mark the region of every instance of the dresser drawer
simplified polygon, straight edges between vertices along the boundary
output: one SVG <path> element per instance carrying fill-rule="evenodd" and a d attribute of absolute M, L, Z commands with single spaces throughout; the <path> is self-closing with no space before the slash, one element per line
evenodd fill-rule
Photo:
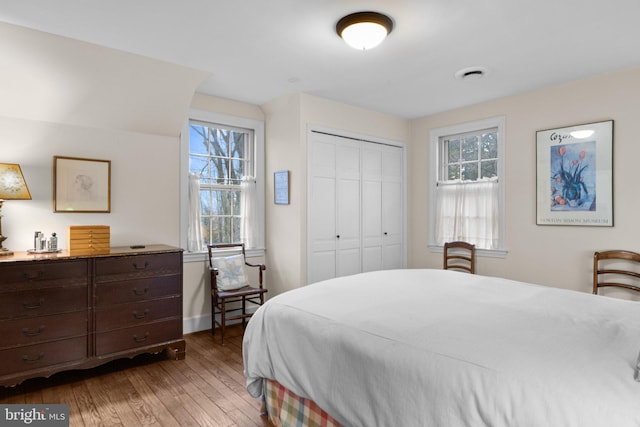
<path fill-rule="evenodd" d="M 41 261 L 28 262 L 0 263 L 0 291 L 27 289 L 50 287 L 57 287 L 75 285 L 87 285 L 89 276 L 88 261 L 84 260 L 65 261 L 63 262 L 55 261 L 51 262 Z"/>
<path fill-rule="evenodd" d="M 101 283 L 96 285 L 95 294 L 95 301 L 96 307 L 103 307 L 111 305 L 132 302 L 136 302 L 160 298 L 169 296 L 182 294 L 182 275 L 173 275 L 154 278 L 131 280 L 120 282 Z"/>
<path fill-rule="evenodd" d="M 47 316 L 22 318 L 17 320 L 11 320 L 0 322 L 0 335 L 2 339 L 0 343 L 1 347 L 6 348 L 21 345 L 29 345 L 41 342 L 64 338 L 82 336 L 86 336 L 88 332 L 88 318 L 87 311 L 69 313 Z"/>
<path fill-rule="evenodd" d="M 87 337 L 81 337 L 27 346 L 0 351 L 0 375 L 4 375 L 19 372 L 27 371 L 59 364 L 84 360 L 87 356 Z"/>
<path fill-rule="evenodd" d="M 130 256 L 99 258 L 95 260 L 95 277 L 96 283 L 134 279 L 167 275 L 182 274 L 182 260 L 181 253 L 172 253 L 150 254 Z"/>
<path fill-rule="evenodd" d="M 85 286 L 76 286 L 72 287 L 36 289 L 32 290 L 0 293 L 0 299 L 2 302 L 2 309 L 0 312 L 0 320 L 30 316 L 38 316 L 86 310 L 88 302 L 87 297 L 88 288 Z"/>
<path fill-rule="evenodd" d="M 95 313 L 96 324 L 95 325 L 97 333 L 115 329 L 144 324 L 166 318 L 181 316 L 182 312 L 182 300 L 178 297 L 170 297 L 157 300 L 146 301 L 123 304 L 97 309 Z"/>
<path fill-rule="evenodd" d="M 101 356 L 109 354 L 158 344 L 182 338 L 182 318 L 169 319 L 169 320 L 106 332 L 96 333 L 96 355 Z"/>

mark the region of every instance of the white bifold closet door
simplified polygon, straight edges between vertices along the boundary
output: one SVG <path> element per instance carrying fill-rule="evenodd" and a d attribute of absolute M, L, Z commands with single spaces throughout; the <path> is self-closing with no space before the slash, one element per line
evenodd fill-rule
<path fill-rule="evenodd" d="M 310 131 L 308 145 L 308 201 L 307 224 L 308 252 L 307 261 L 308 283 L 366 271 L 402 267 L 404 263 L 403 223 L 404 219 L 403 148 Z"/>
<path fill-rule="evenodd" d="M 400 268 L 403 266 L 403 218 L 404 212 L 403 189 L 403 156 L 402 149 L 398 147 L 372 143 L 363 144 L 362 153 L 362 200 L 363 256 L 362 267 L 363 271 Z"/>

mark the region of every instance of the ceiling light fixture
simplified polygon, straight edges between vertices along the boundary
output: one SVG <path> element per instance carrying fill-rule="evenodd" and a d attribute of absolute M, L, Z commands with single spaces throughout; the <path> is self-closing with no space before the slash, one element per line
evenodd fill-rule
<path fill-rule="evenodd" d="M 371 49 L 380 44 L 393 29 L 393 23 L 392 19 L 385 15 L 377 12 L 365 11 L 367 12 L 359 12 L 348 15 L 340 19 L 336 25 L 336 32 L 348 45 L 356 49 L 363 50 Z"/>

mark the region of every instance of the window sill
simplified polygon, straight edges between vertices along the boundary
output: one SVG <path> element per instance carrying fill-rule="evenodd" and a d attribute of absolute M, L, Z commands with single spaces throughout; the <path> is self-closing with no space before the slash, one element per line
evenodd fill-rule
<path fill-rule="evenodd" d="M 183 262 L 187 263 L 192 262 L 199 262 L 208 261 L 208 251 L 191 252 L 183 251 Z M 258 249 L 249 249 L 245 250 L 246 256 L 247 258 L 264 257 L 265 255 L 265 249 L 262 248 Z M 236 253 L 240 253 L 240 251 L 230 250 L 220 251 L 220 253 L 231 255 Z"/>

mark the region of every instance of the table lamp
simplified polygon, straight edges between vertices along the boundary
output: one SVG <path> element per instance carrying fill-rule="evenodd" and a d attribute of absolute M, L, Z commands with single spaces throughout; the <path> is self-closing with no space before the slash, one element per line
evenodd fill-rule
<path fill-rule="evenodd" d="M 1 219 L 2 219 L 1 211 L 4 200 L 31 200 L 31 196 L 19 165 L 15 164 L 0 163 L 0 256 L 4 256 L 13 254 L 13 252 L 7 249 L 2 247 L 2 244 L 7 237 L 3 236 L 2 233 Z"/>

